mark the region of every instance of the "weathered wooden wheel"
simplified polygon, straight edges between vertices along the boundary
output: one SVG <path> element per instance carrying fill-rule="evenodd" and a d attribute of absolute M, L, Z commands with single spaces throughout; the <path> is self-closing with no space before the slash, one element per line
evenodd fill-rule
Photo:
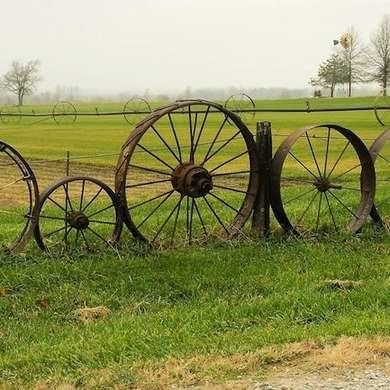
<path fill-rule="evenodd" d="M 151 108 L 147 100 L 142 98 L 134 97 L 129 100 L 124 104 L 123 109 L 123 115 L 125 119 L 129 124 L 133 126 L 135 125 L 151 112 Z"/>
<path fill-rule="evenodd" d="M 1 246 L 8 252 L 15 252 L 21 250 L 31 236 L 36 219 L 39 194 L 37 181 L 31 168 L 19 153 L 12 147 L 4 142 L 0 141 L 0 216 L 2 221 L 1 238 Z"/>
<path fill-rule="evenodd" d="M 291 134 L 279 147 L 273 158 L 271 190 L 272 207 L 277 220 L 286 231 L 294 233 L 341 231 L 356 232 L 361 228 L 372 207 L 375 190 L 375 171 L 371 157 L 363 142 L 351 131 L 340 126 L 332 124 L 326 124 L 302 129 Z"/>
<path fill-rule="evenodd" d="M 77 110 L 75 106 L 71 103 L 66 101 L 62 101 L 55 104 L 52 110 L 52 114 L 54 121 L 58 124 L 69 124 L 74 123 L 77 119 Z"/>
<path fill-rule="evenodd" d="M 373 220 L 390 230 L 390 194 L 389 196 L 390 188 L 390 129 L 383 131 L 374 142 L 370 149 L 370 153 L 375 164 L 376 170 L 376 188 L 375 203 L 371 211 L 371 216 Z"/>
<path fill-rule="evenodd" d="M 68 251 L 77 250 L 78 248 L 90 250 L 97 249 L 103 246 L 111 248 L 113 244 L 112 236 L 119 237 L 122 227 L 121 210 L 115 194 L 106 184 L 94 178 L 82 176 L 74 176 L 72 177 L 65 177 L 47 188 L 41 195 L 38 210 L 39 218 L 34 233 L 37 244 L 41 249 L 54 250 L 64 249 Z"/>
<path fill-rule="evenodd" d="M 136 239 L 161 246 L 171 246 L 186 243 L 201 242 L 213 235 L 219 237 L 230 238 L 238 234 L 251 213 L 253 207 L 258 185 L 258 172 L 255 145 L 251 134 L 240 118 L 220 105 L 202 100 L 189 100 L 177 102 L 153 112 L 136 127 L 123 146 L 117 165 L 116 182 L 116 190 L 119 195 L 123 206 L 124 220 Z"/>

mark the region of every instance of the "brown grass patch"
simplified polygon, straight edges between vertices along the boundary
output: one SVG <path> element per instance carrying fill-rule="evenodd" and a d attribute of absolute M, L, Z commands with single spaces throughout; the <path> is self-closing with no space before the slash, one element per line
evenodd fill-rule
<path fill-rule="evenodd" d="M 164 388 L 173 383 L 181 385 L 198 385 L 202 384 L 202 388 L 218 388 L 217 384 L 223 382 L 222 388 L 230 388 L 229 379 L 238 378 L 259 377 L 289 367 L 299 371 L 309 371 L 333 368 L 358 367 L 364 365 L 379 364 L 390 357 L 390 338 L 380 338 L 364 339 L 348 337 L 343 337 L 334 345 L 324 345 L 319 342 L 306 341 L 294 343 L 283 346 L 270 346 L 255 352 L 225 356 L 196 356 L 186 359 L 173 358 L 161 363 L 147 363 L 135 370 L 135 376 L 139 381 L 139 388 Z M 240 388 L 241 384 L 236 382 L 231 382 L 232 388 Z M 242 382 L 243 389 L 249 384 Z"/>
<path fill-rule="evenodd" d="M 321 286 L 321 287 L 336 291 L 349 291 L 361 286 L 363 283 L 362 281 L 344 280 L 326 280 Z"/>
<path fill-rule="evenodd" d="M 75 318 L 82 323 L 88 323 L 94 320 L 102 319 L 107 317 L 107 316 L 112 313 L 110 309 L 104 306 L 97 306 L 99 307 L 90 308 L 86 307 L 84 308 L 80 308 L 75 310 L 74 313 Z"/>

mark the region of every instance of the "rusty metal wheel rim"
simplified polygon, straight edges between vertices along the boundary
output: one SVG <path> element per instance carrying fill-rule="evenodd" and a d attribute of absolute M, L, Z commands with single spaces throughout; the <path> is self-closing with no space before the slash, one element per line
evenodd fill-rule
<path fill-rule="evenodd" d="M 236 113 L 243 121 L 245 123 L 249 122 L 254 120 L 256 113 L 254 112 L 240 112 L 240 110 L 248 110 L 255 109 L 256 107 L 255 101 L 248 95 L 244 93 L 236 94 L 230 96 L 224 103 L 224 107 L 229 110 Z"/>
<path fill-rule="evenodd" d="M 2 123 L 7 124 L 18 124 L 21 120 L 22 116 L 20 107 L 16 105 L 6 105 L 1 108 L 0 113 L 0 118 Z"/>
<path fill-rule="evenodd" d="M 121 200 L 124 216 L 124 221 L 137 240 L 151 243 L 160 246 L 175 246 L 184 243 L 202 242 L 215 232 L 208 224 L 210 218 L 220 229 L 217 235 L 228 239 L 237 235 L 252 211 L 258 185 L 258 173 L 256 151 L 252 135 L 237 115 L 232 113 L 220 105 L 202 100 L 187 100 L 178 102 L 154 111 L 135 128 L 122 148 L 121 154 L 118 160 L 116 178 L 116 190 Z M 137 205 L 134 194 L 140 187 L 147 191 L 159 185 L 165 186 L 167 190 L 157 196 L 151 196 Z M 154 224 L 150 219 L 162 211 L 163 204 L 176 198 L 174 206 L 169 208 L 161 224 L 157 224 L 151 233 L 146 232 L 145 223 Z M 216 165 L 217 154 L 228 150 L 227 145 L 233 147 L 238 140 L 244 149 Z M 140 143 L 142 139 L 152 135 L 167 158 L 161 158 L 157 149 L 150 150 Z M 227 222 L 219 215 L 215 207 L 216 201 L 235 215 Z M 220 196 L 221 189 L 244 197 L 240 200 L 234 199 L 234 206 Z M 143 160 L 146 155 L 159 167 L 134 164 L 138 154 Z M 240 188 L 232 188 L 219 184 L 219 180 L 235 180 L 240 183 Z M 146 182 L 141 179 L 133 179 L 135 172 L 146 172 L 153 178 Z M 133 210 L 156 200 L 161 203 L 152 206 L 143 213 Z M 241 158 L 247 161 L 244 169 L 234 169 L 232 164 L 236 162 L 241 165 Z M 180 132 L 177 122 L 182 117 L 186 124 L 184 131 Z M 209 120 L 218 125 L 210 135 Z M 229 138 L 224 138 L 224 126 L 229 126 Z M 176 239 L 182 230 L 186 230 L 181 240 Z M 166 125 L 165 132 L 160 130 L 161 122 Z M 234 126 L 229 125 L 228 118 L 233 122 Z M 221 121 L 214 116 L 224 117 Z M 187 215 L 183 215 L 183 210 L 187 210 Z"/>
<path fill-rule="evenodd" d="M 152 111 L 149 102 L 143 98 L 135 97 L 130 99 L 124 104 L 123 109 L 123 115 L 127 123 L 133 126 L 135 125 Z"/>
<path fill-rule="evenodd" d="M 53 118 L 56 123 L 60 125 L 63 124 L 69 124 L 74 123 L 77 119 L 77 110 L 75 106 L 71 102 L 65 101 L 60 101 L 53 106 L 52 113 Z"/>
<path fill-rule="evenodd" d="M 32 234 L 36 222 L 37 208 L 39 197 L 38 185 L 34 174 L 31 168 L 24 158 L 12 147 L 4 142 L 0 141 L 0 173 L 1 171 L 0 179 L 3 183 L 1 185 L 2 200 L 7 203 L 12 202 L 16 195 L 24 194 L 22 201 L 21 210 L 17 210 L 1 207 L 0 214 L 5 219 L 9 216 L 17 219 L 21 227 L 15 234 L 13 239 L 6 244 L 2 243 L 7 252 L 16 252 L 22 250 Z"/>
<path fill-rule="evenodd" d="M 388 169 L 390 166 L 390 155 L 389 151 L 390 143 L 390 128 L 381 133 L 371 146 L 369 151 L 376 167 L 377 182 L 377 192 L 375 202 L 370 213 L 372 219 L 377 223 L 390 229 L 390 225 L 388 221 L 387 223 L 388 213 L 383 212 L 384 206 L 388 204 L 390 200 L 389 198 L 381 199 L 378 198 L 383 186 L 389 187 L 390 179 L 386 174 L 382 175 L 381 169 L 377 167 L 381 165 Z"/>
<path fill-rule="evenodd" d="M 70 176 L 65 177 L 51 185 L 43 192 L 40 198 L 38 210 L 38 222 L 34 231 L 35 240 L 42 250 L 64 250 L 70 252 L 82 247 L 88 250 L 97 249 L 102 246 L 112 248 L 114 244 L 113 236 L 119 237 L 122 229 L 121 207 L 114 192 L 108 185 L 97 179 L 85 176 Z"/>
<path fill-rule="evenodd" d="M 376 118 L 378 122 L 381 126 L 390 126 L 390 97 L 388 96 L 378 96 L 375 101 L 374 106 L 374 113 Z"/>
<path fill-rule="evenodd" d="M 279 223 L 285 231 L 297 234 L 306 232 L 333 231 L 340 232 L 344 230 L 350 232 L 357 232 L 362 226 L 372 207 L 375 191 L 375 172 L 372 160 L 367 149 L 362 141 L 350 130 L 334 124 L 323 124 L 298 130 L 284 140 L 275 154 L 272 162 L 271 189 L 271 203 L 274 214 Z M 284 199 L 289 185 L 307 187 L 300 194 Z M 304 159 L 291 150 L 299 141 L 305 146 Z M 288 163 L 299 168 L 293 168 L 294 176 L 288 175 L 288 164 L 284 172 L 284 166 L 288 156 Z M 304 205 L 303 213 L 299 211 L 296 216 L 294 209 L 298 204 L 293 202 L 298 202 Z M 341 147 L 334 153 L 333 149 L 335 143 Z M 306 223 L 304 228 L 303 219 L 309 220 Z M 318 150 L 324 155 L 321 159 Z M 317 138 L 313 134 L 321 134 Z M 344 168 L 344 164 L 348 164 L 348 168 Z M 355 181 L 355 187 L 350 183 Z M 308 219 L 311 214 L 312 220 Z M 311 161 L 310 166 L 307 160 Z"/>

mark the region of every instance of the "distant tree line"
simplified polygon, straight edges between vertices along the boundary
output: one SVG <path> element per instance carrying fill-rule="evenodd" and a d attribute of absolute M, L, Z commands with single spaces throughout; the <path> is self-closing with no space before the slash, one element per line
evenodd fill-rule
<path fill-rule="evenodd" d="M 356 30 L 352 27 L 337 40 L 333 41 L 335 48 L 335 52 L 330 57 L 320 64 L 316 77 L 310 79 L 310 83 L 313 87 L 328 89 L 332 98 L 334 96 L 335 90 L 338 85 L 347 85 L 348 89 L 348 96 L 352 96 L 352 87 L 353 83 L 372 82 L 379 84 L 383 96 L 387 96 L 388 92 L 390 77 L 390 15 L 385 15 L 377 29 L 372 35 L 368 46 L 364 46 L 362 43 Z M 315 93 L 316 97 L 320 95 L 318 88 Z"/>

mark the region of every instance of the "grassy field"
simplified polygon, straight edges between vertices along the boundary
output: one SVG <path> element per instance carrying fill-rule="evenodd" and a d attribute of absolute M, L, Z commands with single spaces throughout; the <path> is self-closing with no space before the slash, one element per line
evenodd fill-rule
<path fill-rule="evenodd" d="M 211 239 L 207 245 L 155 251 L 135 246 L 128 231 L 124 231 L 119 251 L 106 250 L 92 253 L 79 252 L 42 254 L 32 243 L 24 254 L 0 258 L 0 388 L 29 388 L 38 384 L 43 388 L 66 383 L 85 388 L 106 388 L 114 385 L 165 388 L 170 384 L 196 384 L 206 381 L 219 382 L 247 375 L 261 376 L 270 364 L 277 364 L 283 355 L 262 353 L 264 348 L 309 340 L 322 345 L 335 342 L 341 336 L 366 337 L 390 337 L 390 236 L 369 223 L 358 235 L 322 233 L 320 237 L 310 236 L 301 238 L 284 236 L 273 220 L 273 233 L 268 240 L 258 240 L 249 234 L 249 225 L 237 240 L 227 242 Z M 120 149 L 131 130 L 130 125 L 120 117 L 81 117 L 73 124 L 56 125 L 52 119 L 40 122 L 36 118 L 24 119 L 18 124 L 0 124 L 1 139 L 14 145 L 32 164 L 38 174 L 41 190 L 51 181 L 64 175 L 64 162 L 38 161 L 63 159 L 68 149 L 73 157 L 100 154 L 104 156 L 72 161 L 70 172 L 92 175 L 113 184 L 113 172 Z M 286 134 L 301 127 L 317 123 L 337 123 L 353 130 L 369 144 L 384 129 L 378 125 L 372 112 L 348 112 L 342 113 L 257 114 L 247 125 L 253 133 L 256 121 L 271 120 L 273 128 L 275 150 Z M 310 101 L 311 107 L 373 105 L 374 98 L 324 99 Z M 257 101 L 257 107 L 305 107 L 305 100 Z M 210 162 L 210 168 L 244 148 L 241 140 Z M 83 320 L 77 309 L 104 306 L 93 321 Z M 1 237 L 6 236 L 15 229 L 16 220 L 9 215 L 2 218 Z M 329 157 L 333 164 L 346 141 L 332 140 L 333 149 Z M 122 110 L 123 103 L 98 104 L 99 111 Z M 354 164 L 354 155 L 347 153 L 339 169 L 341 173 Z M 319 137 L 313 141 L 314 148 L 322 153 L 320 165 L 324 165 L 324 141 Z M 247 156 L 233 162 L 229 169 L 242 169 L 248 166 Z M 173 139 L 167 122 L 158 124 L 162 134 L 172 143 Z M 296 179 L 301 177 L 296 165 L 289 161 L 286 172 Z M 300 214 L 308 199 L 302 199 L 289 210 L 293 214 Z M 237 208 L 243 198 L 231 193 L 224 198 Z M 297 144 L 296 151 L 306 159 L 310 156 L 307 145 Z M 132 191 L 132 201 L 138 202 L 147 196 L 147 191 Z M 136 211 L 134 218 L 141 222 L 151 206 Z M 51 107 L 23 107 L 26 112 L 46 112 Z M 167 203 L 156 223 L 161 223 L 174 203 Z M 94 111 L 97 104 L 79 104 L 79 111 Z M 285 197 L 294 197 L 298 192 L 296 187 L 286 186 Z M 245 186 L 247 176 L 230 181 L 236 187 Z M 146 138 L 151 149 L 162 147 L 155 138 Z M 380 178 L 388 180 L 389 168 L 382 164 Z M 225 208 L 220 215 L 228 221 L 234 213 Z M 260 357 L 248 368 L 248 356 L 255 353 Z M 163 160 L 174 165 L 173 156 L 164 151 Z M 209 127 L 215 132 L 220 122 L 215 117 Z M 356 185 L 357 176 L 352 174 L 345 183 Z M 9 194 L 16 208 L 19 202 L 15 194 Z M 179 227 L 185 231 L 185 216 L 179 220 Z M 213 131 L 205 135 L 205 144 L 213 138 Z M 388 194 L 388 186 L 380 189 L 382 198 Z M 343 198 L 353 205 L 353 193 Z M 200 146 L 199 153 L 204 156 L 208 146 Z M 234 129 L 229 127 L 223 135 L 228 138 Z M 163 191 L 164 187 L 160 184 L 152 191 Z M 314 212 L 309 218 L 312 223 L 317 217 Z M 146 178 L 135 175 L 134 182 Z M 146 158 L 139 153 L 139 163 Z M 307 166 L 314 170 L 314 161 Z M 184 126 L 178 118 L 177 127 Z"/>

